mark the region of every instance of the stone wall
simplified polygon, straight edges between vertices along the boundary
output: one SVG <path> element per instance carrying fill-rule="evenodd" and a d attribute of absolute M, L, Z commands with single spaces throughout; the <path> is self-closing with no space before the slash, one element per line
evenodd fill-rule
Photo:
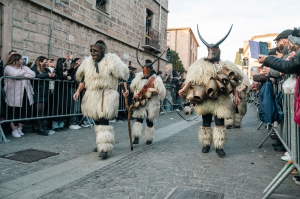
<path fill-rule="evenodd" d="M 89 46 L 98 40 L 102 40 L 105 44 L 108 52 L 116 53 L 127 64 L 130 60 L 137 68 L 136 57 L 136 49 L 139 42 L 143 44 L 145 32 L 146 7 L 154 12 L 154 18 L 152 22 L 152 28 L 159 31 L 159 0 L 109 0 L 108 14 L 100 11 L 92 4 L 97 0 L 60 0 L 58 4 L 53 0 L 0 0 L 11 19 L 10 48 L 16 50 L 21 54 L 29 57 L 30 61 L 34 61 L 38 56 L 42 55 L 54 58 L 63 57 L 68 52 L 72 52 L 75 57 L 89 56 Z M 161 51 L 166 50 L 167 24 L 167 12 L 168 0 L 162 0 L 161 19 Z M 152 60 L 158 55 L 149 52 L 140 47 L 140 52 L 139 57 L 142 64 L 147 58 Z M 165 64 L 165 55 L 160 61 L 160 69 L 163 69 Z M 156 68 L 158 63 L 155 63 Z"/>

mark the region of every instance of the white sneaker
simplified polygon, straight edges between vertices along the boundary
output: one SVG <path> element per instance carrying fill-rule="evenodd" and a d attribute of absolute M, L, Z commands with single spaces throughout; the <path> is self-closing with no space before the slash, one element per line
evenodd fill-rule
<path fill-rule="evenodd" d="M 178 112 L 181 110 L 177 109 L 175 110 Z"/>
<path fill-rule="evenodd" d="M 82 126 L 76 125 L 79 130 L 81 127 Z"/>
<path fill-rule="evenodd" d="M 290 155 L 288 152 L 286 152 L 285 151 L 284 156 Z"/>
<path fill-rule="evenodd" d="M 54 130 L 49 130 L 48 135 L 52 135 L 56 133 Z"/>
<path fill-rule="evenodd" d="M 19 134 L 19 135 L 23 136 L 24 134 L 22 131 L 22 126 L 21 128 L 17 128 L 17 130 Z"/>
<path fill-rule="evenodd" d="M 91 125 L 84 123 L 80 125 L 83 127 L 89 127 Z"/>
<path fill-rule="evenodd" d="M 109 122 L 114 123 L 116 123 L 116 119 L 112 119 L 114 120 L 110 120 Z"/>
<path fill-rule="evenodd" d="M 21 136 L 18 131 L 19 130 L 15 130 L 12 132 L 12 136 L 16 138 L 22 137 Z"/>
<path fill-rule="evenodd" d="M 80 126 L 76 125 L 71 125 L 70 124 L 69 129 L 76 130 L 80 129 L 78 127 Z"/>
<path fill-rule="evenodd" d="M 285 156 L 283 156 L 282 155 L 281 160 L 286 161 L 287 161 L 291 160 L 291 156 L 289 155 Z"/>

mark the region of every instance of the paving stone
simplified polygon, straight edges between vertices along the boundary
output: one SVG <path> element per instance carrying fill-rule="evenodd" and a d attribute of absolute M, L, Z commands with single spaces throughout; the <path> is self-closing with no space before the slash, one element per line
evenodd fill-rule
<path fill-rule="evenodd" d="M 201 146 L 198 140 L 198 130 L 201 123 L 193 125 L 180 132 L 133 153 L 83 177 L 73 182 L 40 197 L 41 199 L 52 198 L 70 198 L 74 196 L 85 198 L 154 198 L 161 199 L 165 197 L 176 187 L 193 188 L 204 191 L 211 191 L 225 194 L 224 199 L 245 198 L 263 198 L 262 192 L 284 165 L 280 158 L 281 153 L 274 151 L 271 145 L 274 141 L 268 138 L 261 150 L 256 147 L 267 134 L 264 130 L 256 131 L 259 122 L 256 118 L 254 109 L 249 107 L 249 111 L 243 121 L 241 129 L 232 129 L 227 131 L 226 158 L 219 158 L 216 154 L 213 145 L 209 154 L 201 153 Z M 19 140 L 13 140 L 10 147 L 0 144 L 0 155 L 24 149 L 31 144 L 33 148 L 43 149 L 48 147 L 48 151 L 60 152 L 59 158 L 55 157 L 46 160 L 42 160 L 29 165 L 17 163 L 0 159 L 0 181 L 11 180 L 29 174 L 45 167 L 43 164 L 55 165 L 90 153 L 95 146 L 95 137 L 92 129 L 84 129 L 80 131 L 65 132 L 44 138 L 31 134 Z M 288 177 L 278 188 L 275 192 L 275 198 L 282 196 L 300 198 L 300 188 Z M 157 129 L 182 120 L 175 112 L 167 115 L 160 116 L 155 123 Z M 121 130 L 127 127 L 125 123 L 113 123 L 118 142 L 128 141 L 128 136 Z M 267 158 L 259 158 L 262 152 Z M 72 143 L 67 143 L 68 138 L 72 139 Z M 60 143 L 60 139 L 67 141 Z"/>

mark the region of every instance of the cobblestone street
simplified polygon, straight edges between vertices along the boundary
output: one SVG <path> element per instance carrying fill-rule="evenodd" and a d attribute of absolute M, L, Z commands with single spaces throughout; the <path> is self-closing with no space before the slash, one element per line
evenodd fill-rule
<path fill-rule="evenodd" d="M 275 141 L 269 138 L 261 148 L 256 148 L 267 133 L 264 127 L 257 131 L 256 128 L 259 124 L 253 107 L 249 107 L 248 112 L 243 121 L 242 129 L 232 129 L 227 131 L 226 158 L 217 157 L 213 146 L 208 154 L 203 154 L 198 139 L 198 131 L 201 124 L 201 117 L 191 122 L 184 121 L 175 112 L 160 116 L 155 123 L 156 131 L 156 136 L 154 144 L 147 146 L 142 138 L 139 145 L 135 145 L 133 152 L 130 151 L 127 132 L 127 121 L 120 123 L 112 123 L 115 129 L 117 141 L 113 152 L 106 161 L 99 160 L 97 153 L 91 152 L 95 146 L 95 136 L 91 128 L 73 131 L 60 132 L 48 137 L 38 136 L 32 133 L 28 133 L 20 139 L 12 139 L 11 143 L 5 144 L 0 144 L 0 156 L 26 149 L 31 148 L 60 153 L 58 155 L 29 164 L 0 158 L 0 198 L 77 198 L 167 198 L 176 188 L 195 189 L 225 194 L 225 199 L 241 198 L 258 199 L 263 197 L 262 192 L 282 168 L 285 163 L 279 159 L 284 153 L 274 151 L 271 144 Z M 291 174 L 277 189 L 269 198 L 275 199 L 284 198 L 300 198 L 300 187 L 295 184 Z"/>

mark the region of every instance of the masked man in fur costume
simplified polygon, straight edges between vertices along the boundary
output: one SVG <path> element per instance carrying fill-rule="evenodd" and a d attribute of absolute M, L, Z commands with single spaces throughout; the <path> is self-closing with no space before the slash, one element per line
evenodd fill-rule
<path fill-rule="evenodd" d="M 95 120 L 95 128 L 97 149 L 99 153 L 99 157 L 102 159 L 106 159 L 113 149 L 114 139 L 114 132 L 113 127 L 109 125 L 109 120 L 117 117 L 119 105 L 118 80 L 119 79 L 126 81 L 129 77 L 129 70 L 126 64 L 125 65 L 117 55 L 109 53 L 104 55 L 104 48 L 102 44 L 98 42 L 90 47 L 91 56 L 84 60 L 78 69 L 76 75 L 76 79 L 82 82 L 79 86 L 73 97 L 76 101 L 81 90 L 85 87 L 86 91 L 82 100 L 81 107 L 83 115 L 91 118 Z M 127 96 L 129 92 L 127 90 L 123 95 Z"/>
<path fill-rule="evenodd" d="M 151 144 L 154 139 L 154 131 L 153 122 L 159 114 L 160 108 L 160 101 L 165 98 L 165 88 L 162 80 L 159 75 L 158 77 L 153 70 L 153 65 L 160 57 L 153 62 L 147 63 L 143 66 L 140 63 L 138 59 L 138 49 L 137 52 L 137 60 L 144 72 L 137 73 L 130 86 L 131 91 L 134 93 L 134 102 L 133 106 L 134 108 L 133 117 L 138 119 L 136 121 L 132 127 L 132 133 L 134 137 L 133 144 L 138 144 L 140 139 L 143 134 L 147 145 Z M 143 123 L 142 125 L 144 119 L 146 119 L 146 126 L 143 132 Z"/>
<path fill-rule="evenodd" d="M 224 62 L 220 60 L 220 51 L 219 46 L 228 36 L 232 28 L 232 26 L 225 37 L 215 44 L 208 44 L 201 36 L 198 29 L 198 34 L 201 41 L 208 47 L 208 56 L 198 60 L 191 65 L 188 70 L 184 87 L 179 91 L 179 95 L 183 95 L 186 91 L 186 98 L 190 100 L 195 106 L 195 110 L 198 115 L 202 115 L 203 121 L 203 125 L 200 129 L 199 136 L 199 140 L 203 147 L 202 150 L 203 153 L 208 153 L 213 140 L 216 152 L 220 157 L 225 155 L 224 149 L 226 140 L 226 135 L 224 123 L 224 118 L 231 118 L 233 111 L 233 102 L 228 94 L 234 93 L 235 97 L 235 103 L 239 104 L 238 94 L 234 88 L 244 80 L 239 78 L 242 77 L 242 73 L 237 66 L 228 61 Z M 211 128 L 212 116 L 214 116 L 215 124 L 216 125 L 213 130 Z"/>
<path fill-rule="evenodd" d="M 225 120 L 225 124 L 227 129 L 234 128 L 240 128 L 242 120 L 247 111 L 247 94 L 249 91 L 250 87 L 250 83 L 248 78 L 243 72 L 243 83 L 239 85 L 236 89 L 238 93 L 240 100 L 241 101 L 239 105 L 234 107 L 236 111 L 235 110 L 231 119 L 227 118 Z M 234 99 L 234 95 L 231 95 L 232 99 L 233 101 Z"/>

